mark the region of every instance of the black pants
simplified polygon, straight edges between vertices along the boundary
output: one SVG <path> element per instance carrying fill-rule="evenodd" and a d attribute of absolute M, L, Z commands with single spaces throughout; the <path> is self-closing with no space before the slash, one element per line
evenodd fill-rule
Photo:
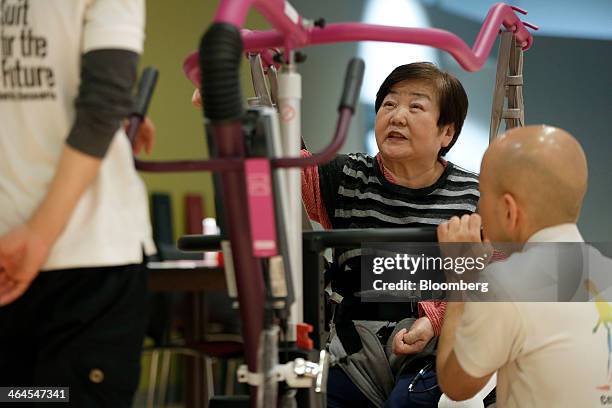
<path fill-rule="evenodd" d="M 41 273 L 23 296 L 13 303 L 0 308 L 0 386 L 70 386 L 70 404 L 57 404 L 63 407 L 130 407 L 139 382 L 141 349 L 147 320 L 148 297 L 147 274 L 144 265 L 128 265 L 124 266 L 61 270 Z M 40 406 L 48 407 L 55 404 L 46 403 Z"/>
<path fill-rule="evenodd" d="M 408 392 L 408 385 L 412 382 L 418 372 L 416 370 L 409 370 L 400 376 L 393 389 L 388 399 L 385 403 L 385 408 L 436 408 L 442 393 L 439 388 L 434 388 L 437 383 L 437 379 L 434 371 L 429 372 L 420 380 L 415 382 L 414 389 L 415 392 Z M 327 408 L 348 408 L 352 407 L 373 408 L 375 407 L 352 381 L 339 367 L 333 367 L 329 371 L 327 390 Z"/>

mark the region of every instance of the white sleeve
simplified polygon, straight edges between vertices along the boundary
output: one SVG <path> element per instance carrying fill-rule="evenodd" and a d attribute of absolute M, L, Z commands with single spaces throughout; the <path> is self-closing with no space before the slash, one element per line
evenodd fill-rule
<path fill-rule="evenodd" d="M 86 7 L 83 39 L 83 53 L 98 49 L 122 49 L 142 53 L 144 40 L 145 10 L 144 0 L 94 0 Z"/>
<path fill-rule="evenodd" d="M 470 302 L 465 304 L 463 315 L 456 333 L 454 351 L 457 359 L 463 370 L 472 377 L 479 378 L 496 371 L 507 362 L 515 359 L 519 354 L 525 339 L 525 333 L 522 316 L 514 303 L 504 302 Z"/>

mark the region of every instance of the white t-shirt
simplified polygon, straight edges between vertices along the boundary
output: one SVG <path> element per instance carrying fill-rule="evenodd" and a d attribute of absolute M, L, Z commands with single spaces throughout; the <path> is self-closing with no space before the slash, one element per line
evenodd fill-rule
<path fill-rule="evenodd" d="M 606 326 L 602 324 L 593 332 L 600 318 L 595 303 L 511 302 L 493 302 L 489 303 L 467 302 L 456 335 L 454 351 L 461 367 L 472 377 L 481 377 L 498 370 L 497 385 L 497 406 L 522 408 L 537 407 L 600 407 L 605 405 L 603 401 L 612 401 L 611 380 L 607 367 L 609 355 Z M 575 225 L 567 224 L 539 231 L 529 240 L 539 242 L 579 242 L 583 241 Z M 507 260 L 514 265 L 509 269 L 516 270 L 525 254 L 514 254 Z"/>
<path fill-rule="evenodd" d="M 0 235 L 27 221 L 46 193 L 75 117 L 74 101 L 78 93 L 80 78 L 80 60 L 83 53 L 98 49 L 123 49 L 141 53 L 144 40 L 144 0 L 5 0 L 0 6 L 0 160 Z M 155 250 L 151 237 L 146 189 L 134 168 L 130 145 L 124 131 L 119 129 L 103 161 L 97 178 L 80 199 L 65 229 L 53 247 L 43 270 L 81 267 L 108 266 L 142 262 L 142 248 L 149 254 Z"/>

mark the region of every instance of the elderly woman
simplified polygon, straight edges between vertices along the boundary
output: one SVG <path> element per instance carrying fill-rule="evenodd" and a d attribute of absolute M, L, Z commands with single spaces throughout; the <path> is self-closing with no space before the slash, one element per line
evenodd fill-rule
<path fill-rule="evenodd" d="M 378 91 L 375 106 L 376 115 L 375 132 L 379 154 L 373 157 L 360 153 L 336 156 L 330 163 L 304 169 L 302 173 L 302 195 L 309 217 L 326 228 L 379 228 L 435 226 L 451 218 L 475 212 L 479 197 L 477 175 L 467 171 L 442 158 L 456 142 L 467 114 L 468 100 L 461 83 L 453 76 L 440 70 L 432 63 L 414 63 L 397 67 L 385 80 Z M 435 407 L 441 395 L 432 363 L 436 337 L 440 334 L 445 308 L 445 302 L 425 301 L 408 305 L 400 303 L 361 303 L 356 293 L 360 291 L 360 252 L 356 250 L 335 251 L 331 279 L 332 294 L 330 298 L 335 304 L 329 348 L 338 363 L 330 369 L 327 391 L 328 407 L 374 406 L 379 407 Z M 201 106 L 201 97 L 197 89 L 192 99 L 194 105 Z M 306 149 L 301 155 L 310 155 Z"/>
<path fill-rule="evenodd" d="M 302 170 L 302 195 L 309 217 L 326 228 L 379 228 L 435 226 L 453 217 L 475 212 L 479 197 L 477 176 L 443 159 L 458 138 L 467 112 L 468 104 L 466 93 L 458 80 L 429 63 L 414 63 L 397 67 L 383 82 L 377 94 L 375 132 L 379 153 L 374 157 L 359 153 L 338 156 L 329 163 Z M 408 306 L 404 303 L 361 303 L 356 293 L 360 290 L 360 250 L 334 251 L 334 271 L 331 277 L 332 299 L 335 303 L 329 347 L 339 364 L 330 369 L 328 385 L 328 407 L 378 406 L 399 407 L 436 407 L 441 394 L 431 362 L 436 338 L 440 333 L 446 303 L 430 301 Z M 304 149 L 301 155 L 310 155 Z"/>

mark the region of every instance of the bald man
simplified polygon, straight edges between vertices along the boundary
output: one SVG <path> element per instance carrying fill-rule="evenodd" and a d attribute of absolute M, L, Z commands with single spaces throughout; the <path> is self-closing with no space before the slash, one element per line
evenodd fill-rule
<path fill-rule="evenodd" d="M 591 303 L 514 302 L 468 303 L 450 302 L 448 306 L 438 348 L 437 371 L 440 386 L 446 395 L 456 401 L 468 399 L 477 393 L 497 370 L 497 407 L 599 407 L 604 401 L 611 401 L 608 357 L 605 330 L 595 333 L 593 329 L 599 318 L 596 307 Z M 484 272 L 524 278 L 529 282 L 530 278 L 547 272 L 561 262 L 556 259 L 548 260 L 547 268 L 534 268 L 529 259 L 532 246 L 522 244 L 548 242 L 584 242 L 576 225 L 587 186 L 587 167 L 585 155 L 577 140 L 563 130 L 548 126 L 531 126 L 511 130 L 491 143 L 484 156 L 481 166 L 479 215 L 456 217 L 438 227 L 439 242 L 480 242 L 481 216 L 485 237 L 493 242 L 517 243 L 524 249 L 513 254 L 505 261 L 490 265 Z M 546 276 L 558 276 L 551 272 Z"/>

